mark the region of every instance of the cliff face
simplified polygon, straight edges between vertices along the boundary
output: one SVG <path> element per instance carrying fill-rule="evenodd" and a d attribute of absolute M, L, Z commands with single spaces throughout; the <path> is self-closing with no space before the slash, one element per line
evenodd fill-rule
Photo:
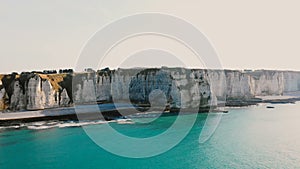
<path fill-rule="evenodd" d="M 119 69 L 115 71 L 108 70 L 104 70 L 96 72 L 75 74 L 73 78 L 73 87 L 74 101 L 79 104 L 91 102 L 95 102 L 95 97 L 98 102 L 122 102 L 142 105 L 155 104 L 168 104 L 172 108 L 192 108 L 203 107 L 201 108 L 209 107 L 208 102 L 210 99 L 210 86 L 206 78 L 196 75 L 199 72 L 185 69 L 170 69 L 167 68 L 163 69 Z M 166 97 L 162 99 L 158 96 Z"/>
<path fill-rule="evenodd" d="M 211 103 L 216 104 L 216 99 L 220 100 L 231 99 L 248 99 L 260 95 L 280 95 L 290 92 L 295 92 L 300 90 L 300 72 L 260 70 L 254 71 L 218 70 L 190 69 L 176 68 L 163 68 L 159 69 L 124 69 L 112 70 L 106 69 L 95 72 L 51 74 L 31 73 L 0 75 L 0 110 L 5 111 L 32 110 L 52 108 L 67 106 L 72 106 L 74 102 L 79 104 L 83 104 L 95 102 L 124 102 L 143 105 L 144 104 L 166 104 L 173 108 L 205 108 L 209 107 Z"/>
<path fill-rule="evenodd" d="M 0 92 L 0 110 L 9 110 L 13 111 L 24 110 L 33 110 L 49 108 L 53 108 L 63 106 L 68 106 L 70 103 L 64 104 L 64 100 L 68 100 L 69 96 L 63 94 L 65 90 L 60 83 L 64 81 L 67 75 L 63 74 L 58 74 L 48 75 L 32 73 L 23 73 L 19 75 L 17 74 L 4 75 L 1 79 Z"/>
<path fill-rule="evenodd" d="M 214 87 L 213 83 L 211 84 L 213 89 L 212 91 L 219 97 L 226 96 L 226 98 L 243 99 L 247 99 L 252 98 L 256 96 L 281 95 L 287 93 L 300 91 L 300 72 L 284 71 L 261 70 L 251 71 L 224 70 L 216 70 L 209 74 L 209 78 L 211 82 L 219 81 L 223 82 L 224 77 L 226 80 L 226 85 L 219 82 L 215 84 L 221 84 L 221 86 Z"/>

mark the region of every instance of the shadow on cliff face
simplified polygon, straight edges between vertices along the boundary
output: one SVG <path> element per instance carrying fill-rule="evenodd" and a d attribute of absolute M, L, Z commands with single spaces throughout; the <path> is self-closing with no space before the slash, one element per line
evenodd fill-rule
<path fill-rule="evenodd" d="M 166 72 L 162 71 L 159 70 L 161 69 L 145 69 L 147 70 L 143 70 L 136 74 L 136 76 L 132 78 L 132 79 L 129 86 L 129 98 L 131 102 L 138 110 L 143 111 L 147 111 L 151 108 L 149 107 L 164 108 L 161 110 L 165 110 L 167 105 L 168 105 L 172 104 L 172 98 L 171 94 L 172 84 L 172 79 L 171 75 Z M 150 101 L 152 100 L 152 104 Z M 150 96 L 152 96 L 152 99 L 151 98 Z"/>
<path fill-rule="evenodd" d="M 187 69 L 177 68 L 172 68 L 166 69 L 162 68 L 160 69 L 144 69 L 138 72 L 131 80 L 129 86 L 129 94 L 130 102 L 135 106 L 137 110 L 142 111 L 148 111 L 150 108 L 158 110 L 176 112 L 183 110 L 195 112 L 208 112 L 211 106 L 209 105 L 210 95 L 211 91 L 208 82 L 201 76 L 198 77 L 195 71 Z"/>
<path fill-rule="evenodd" d="M 2 84 L 5 90 L 8 97 L 5 102 L 9 105 L 11 102 L 11 97 L 13 93 L 14 87 L 13 85 L 16 79 L 16 74 L 11 74 L 9 75 L 4 75 L 2 79 Z"/>
<path fill-rule="evenodd" d="M 71 74 L 66 74 L 66 76 L 62 79 L 64 80 L 58 83 L 61 87 L 59 91 L 59 99 L 61 96 L 61 94 L 64 88 L 65 90 L 66 88 L 67 94 L 69 96 L 69 100 L 70 99 L 68 104 L 72 104 L 73 102 L 73 94 L 72 85 L 73 75 Z"/>
<path fill-rule="evenodd" d="M 35 76 L 35 74 L 25 72 L 20 74 L 14 73 L 6 75 L 3 76 L 2 81 L 3 88 L 4 88 L 6 93 L 3 98 L 7 108 L 8 108 L 11 110 L 19 110 L 26 109 L 25 103 L 27 102 L 26 98 L 22 98 L 17 96 L 17 91 L 19 95 L 26 95 L 27 86 L 29 79 Z M 12 100 L 12 96 L 15 95 L 18 99 L 18 101 Z M 14 104 L 11 103 L 14 102 Z"/>

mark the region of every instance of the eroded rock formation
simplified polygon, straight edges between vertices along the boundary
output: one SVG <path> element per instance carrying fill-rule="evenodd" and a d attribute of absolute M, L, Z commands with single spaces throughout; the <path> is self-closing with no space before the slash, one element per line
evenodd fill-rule
<path fill-rule="evenodd" d="M 26 110 L 33 110 L 72 106 L 74 103 L 79 104 L 114 102 L 129 102 L 133 104 L 151 104 L 151 98 L 160 103 L 169 105 L 172 108 L 195 108 L 199 107 L 204 109 L 216 104 L 216 100 L 237 99 L 250 99 L 259 95 L 282 95 L 289 92 L 296 92 L 300 90 L 300 72 L 260 70 L 254 71 L 220 70 L 190 69 L 178 68 L 162 68 L 158 69 L 123 69 L 113 70 L 105 69 L 97 71 L 91 71 L 79 73 L 74 73 L 71 71 L 58 74 L 35 72 L 18 74 L 14 73 L 7 75 L 0 75 L 0 110 L 4 112 Z"/>

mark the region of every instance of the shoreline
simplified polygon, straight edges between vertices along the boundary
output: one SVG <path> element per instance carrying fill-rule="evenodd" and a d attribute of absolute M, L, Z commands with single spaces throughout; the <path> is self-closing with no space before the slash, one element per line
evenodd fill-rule
<path fill-rule="evenodd" d="M 123 118 L 126 116 L 134 114 L 135 107 L 129 104 L 119 103 L 116 104 L 112 103 L 104 103 L 102 104 L 97 104 L 97 106 L 88 104 L 84 105 L 79 105 L 75 107 L 68 107 L 38 110 L 11 112 L 0 113 L 0 126 L 4 126 L 15 125 L 23 123 L 32 122 L 43 121 L 58 120 L 67 121 L 71 120 L 78 121 L 78 119 L 83 120 L 104 120 L 108 121 Z M 247 100 L 230 100 L 226 102 L 225 107 L 246 107 L 259 104 L 259 103 L 280 104 L 293 104 L 297 101 L 300 101 L 300 97 L 292 96 L 259 96 L 255 99 Z M 198 111 L 198 113 L 213 112 L 217 112 L 228 113 L 226 111 L 219 109 L 221 107 L 217 107 L 209 110 L 202 111 Z M 180 109 L 175 110 L 166 110 L 162 113 L 165 115 L 177 115 Z M 189 109 L 183 109 L 182 112 L 189 112 Z M 101 115 L 99 115 L 99 110 L 101 110 Z M 118 110 L 122 110 L 122 114 L 118 111 Z M 96 107 L 97 111 L 94 111 Z"/>
<path fill-rule="evenodd" d="M 204 69 L 174 68 L 162 67 L 160 68 L 152 68 L 112 69 L 106 68 L 99 70 L 93 70 L 89 69 L 82 72 L 75 72 L 71 69 L 61 69 L 58 74 L 56 70 L 50 71 L 36 72 L 38 71 L 6 74 L 0 75 L 0 110 L 4 111 L 0 115 L 0 126 L 13 122 L 48 120 L 55 119 L 71 120 L 76 119 L 78 115 L 84 119 L 99 119 L 99 115 L 103 120 L 111 120 L 124 117 L 131 114 L 138 113 L 135 109 L 141 112 L 156 110 L 175 116 L 177 112 L 190 113 L 220 112 L 227 113 L 222 109 L 225 107 L 242 107 L 266 103 L 276 104 L 293 103 L 300 100 L 300 72 L 274 71 L 259 70 L 255 71 L 249 70 L 222 70 Z M 160 103 L 162 98 L 158 92 L 152 93 L 156 89 L 161 90 L 165 95 L 167 104 L 163 108 L 159 109 L 149 103 L 149 97 L 151 93 Z M 181 99 L 185 99 L 183 105 Z M 258 95 L 269 95 L 268 97 Z M 81 106 L 83 109 L 76 109 Z M 188 82 L 192 79 L 192 83 Z M 202 100 L 194 100 L 200 98 Z"/>

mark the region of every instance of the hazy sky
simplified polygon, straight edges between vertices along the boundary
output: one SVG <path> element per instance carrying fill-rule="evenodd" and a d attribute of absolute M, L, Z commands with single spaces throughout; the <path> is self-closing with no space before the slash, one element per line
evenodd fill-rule
<path fill-rule="evenodd" d="M 250 1 L 234 0 L 212 0 L 208 1 L 192 0 L 188 1 L 160 0 L 143 1 L 139 0 L 106 0 L 94 1 L 76 0 L 47 0 L 43 1 L 37 0 L 16 1 L 12 0 L 1 0 L 0 5 L 0 53 L 1 61 L 0 72 L 7 73 L 13 71 L 40 70 L 47 69 L 74 68 L 81 50 L 88 39 L 105 24 L 124 16 L 144 12 L 160 12 L 178 16 L 193 24 L 207 36 L 216 48 L 224 68 L 242 69 L 247 68 L 257 69 L 261 68 L 270 69 L 283 69 L 300 70 L 300 62 L 298 62 L 300 54 L 300 24 L 299 20 L 300 14 L 300 2 L 296 0 L 283 0 L 279 1 L 269 0 L 254 0 Z M 114 63 L 107 62 L 108 67 Z"/>

